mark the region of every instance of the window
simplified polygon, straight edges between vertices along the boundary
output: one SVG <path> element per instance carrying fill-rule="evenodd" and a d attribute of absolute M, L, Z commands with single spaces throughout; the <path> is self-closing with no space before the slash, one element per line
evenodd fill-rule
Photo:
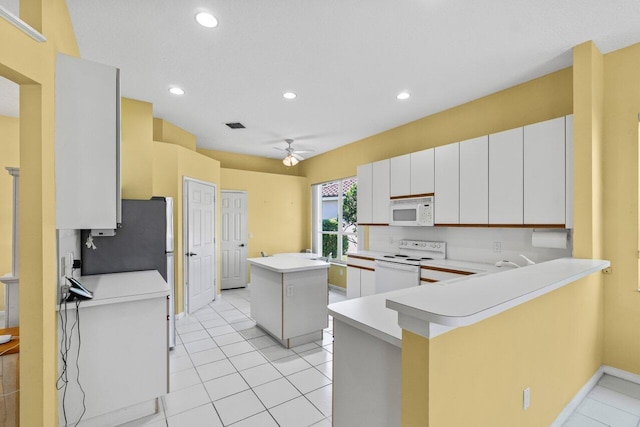
<path fill-rule="evenodd" d="M 355 177 L 312 186 L 313 202 L 314 209 L 313 222 L 313 244 L 314 252 L 321 253 L 323 257 L 327 257 L 335 261 L 346 261 L 346 252 L 357 250 L 357 180 Z"/>

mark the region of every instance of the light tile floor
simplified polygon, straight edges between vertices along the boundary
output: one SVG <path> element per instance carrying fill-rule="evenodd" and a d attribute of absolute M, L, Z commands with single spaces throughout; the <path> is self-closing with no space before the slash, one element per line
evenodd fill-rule
<path fill-rule="evenodd" d="M 640 427 L 640 385 L 632 382 L 608 375 L 604 375 L 581 403 L 563 427 L 601 427 L 605 426 L 616 427 Z"/>
<path fill-rule="evenodd" d="M 170 376 L 171 392 L 161 399 L 161 409 L 158 414 L 126 424 L 126 426 L 173 427 L 222 426 L 245 427 L 320 427 L 331 426 L 333 324 L 331 316 L 321 340 L 290 349 L 284 348 L 260 329 L 250 317 L 250 297 L 248 289 L 224 290 L 220 297 L 194 314 L 176 321 L 177 344 L 170 354 Z M 346 299 L 343 293 L 330 290 L 330 303 Z"/>
<path fill-rule="evenodd" d="M 249 289 L 226 290 L 214 301 L 194 314 L 176 321 L 177 345 L 170 355 L 170 372 L 171 392 L 162 398 L 159 413 L 127 424 L 124 426 L 171 427 L 225 426 L 242 427 L 331 427 L 333 323 L 329 316 L 329 327 L 323 331 L 323 339 L 291 349 L 285 349 L 255 325 L 250 316 Z M 563 427 L 640 427 L 640 385 L 605 374 L 566 422 Z M 331 290 L 330 303 L 346 299 L 344 294 Z"/>

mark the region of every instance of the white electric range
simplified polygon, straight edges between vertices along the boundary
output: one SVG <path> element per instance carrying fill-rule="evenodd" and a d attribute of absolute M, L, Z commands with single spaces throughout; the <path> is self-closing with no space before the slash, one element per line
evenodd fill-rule
<path fill-rule="evenodd" d="M 411 287 L 420 285 L 420 266 L 421 262 L 431 260 L 441 260 L 446 259 L 446 242 L 409 240 L 400 240 L 398 247 L 398 253 L 391 255 L 385 255 L 376 259 L 375 264 L 375 273 L 376 293 L 387 292 Z"/>

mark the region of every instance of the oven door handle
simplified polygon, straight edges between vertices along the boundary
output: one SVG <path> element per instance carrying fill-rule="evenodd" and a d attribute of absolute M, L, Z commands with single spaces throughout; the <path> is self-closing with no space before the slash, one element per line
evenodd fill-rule
<path fill-rule="evenodd" d="M 410 271 L 417 272 L 420 268 L 420 266 L 416 265 L 404 264 L 391 262 L 387 261 L 377 260 L 375 262 L 375 268 L 385 268 L 406 271 Z"/>

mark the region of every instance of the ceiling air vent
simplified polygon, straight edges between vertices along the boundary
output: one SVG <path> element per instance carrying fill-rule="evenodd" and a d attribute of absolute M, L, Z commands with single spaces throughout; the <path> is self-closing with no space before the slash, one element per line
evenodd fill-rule
<path fill-rule="evenodd" d="M 230 123 L 226 123 L 226 127 L 227 126 L 232 129 L 244 129 L 245 127 L 242 123 L 236 122 L 232 122 Z"/>

